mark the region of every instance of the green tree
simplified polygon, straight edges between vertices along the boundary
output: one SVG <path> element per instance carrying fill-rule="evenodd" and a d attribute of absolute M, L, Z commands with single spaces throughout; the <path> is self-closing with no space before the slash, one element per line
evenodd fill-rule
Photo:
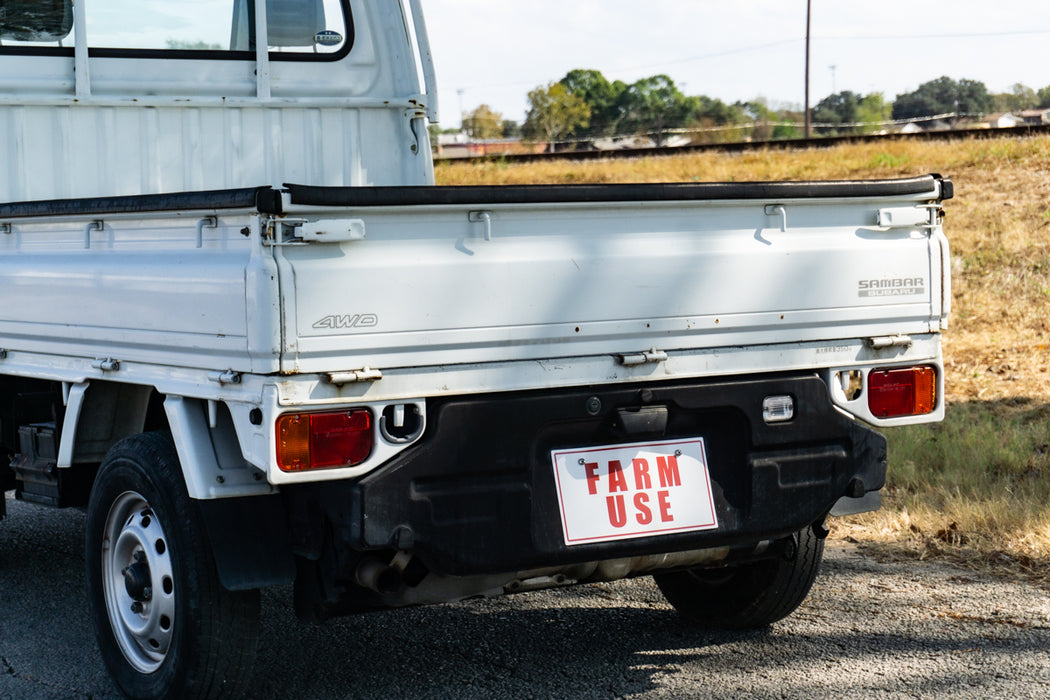
<path fill-rule="evenodd" d="M 880 92 L 874 92 L 862 97 L 857 109 L 857 121 L 863 124 L 858 130 L 862 133 L 873 133 L 885 127 L 882 123 L 889 122 L 892 118 L 892 104 L 886 102 L 884 94 Z"/>
<path fill-rule="evenodd" d="M 573 94 L 561 83 L 552 82 L 544 86 L 539 86 L 528 93 L 529 109 L 522 129 L 526 137 L 551 143 L 551 151 L 555 150 L 554 144 L 557 140 L 567 137 L 588 126 L 591 113 L 589 106 L 581 97 Z"/>
<path fill-rule="evenodd" d="M 812 113 L 813 121 L 819 124 L 835 125 L 827 127 L 818 127 L 818 133 L 833 134 L 844 131 L 852 131 L 852 127 L 840 127 L 840 125 L 852 125 L 858 121 L 858 112 L 861 96 L 851 91 L 846 90 L 826 97 L 817 104 Z"/>
<path fill-rule="evenodd" d="M 772 124 L 776 119 L 776 114 L 769 107 L 765 99 L 760 97 L 747 102 L 737 101 L 734 106 L 742 112 L 746 119 L 752 123 L 752 128 L 748 137 L 753 140 L 762 141 L 770 140 L 773 131 Z"/>
<path fill-rule="evenodd" d="M 486 104 L 482 104 L 466 115 L 463 120 L 463 129 L 475 140 L 502 138 L 503 134 L 503 116 Z"/>
<path fill-rule="evenodd" d="M 735 105 L 729 105 L 718 99 L 702 95 L 687 98 L 689 113 L 688 118 L 692 120 L 721 126 L 726 125 L 746 123 L 748 119 L 743 109 Z"/>
<path fill-rule="evenodd" d="M 998 112 L 1013 112 L 1036 108 L 1040 101 L 1037 92 L 1033 89 L 1020 83 L 1015 83 L 1007 93 L 1001 93 L 993 95 L 993 109 Z"/>
<path fill-rule="evenodd" d="M 610 82 L 599 70 L 575 69 L 566 74 L 559 82 L 572 94 L 578 96 L 586 102 L 591 111 L 588 127 L 579 131 L 581 135 L 595 137 L 610 136 L 615 134 L 623 115 L 620 102 L 627 85 L 621 81 Z"/>
<path fill-rule="evenodd" d="M 1037 91 L 1037 99 L 1036 108 L 1050 108 L 1050 86 L 1043 87 Z"/>
<path fill-rule="evenodd" d="M 520 138 L 522 134 L 522 127 L 518 122 L 510 119 L 504 119 L 502 123 L 502 132 L 504 138 Z"/>
<path fill-rule="evenodd" d="M 744 136 L 754 141 L 763 141 L 802 138 L 803 134 L 801 126 L 804 119 L 804 113 L 789 107 L 775 109 L 770 107 L 764 97 L 760 97 L 747 102 L 737 102 L 731 107 L 739 112 L 742 121 L 751 123 L 750 133 L 742 132 Z"/>
<path fill-rule="evenodd" d="M 683 127 L 695 116 L 695 102 L 691 102 L 677 87 L 672 79 L 664 74 L 642 79 L 630 85 L 624 92 L 620 101 L 623 114 L 623 126 L 626 131 L 647 133 L 654 137 L 658 146 L 664 145 L 664 130 Z"/>
<path fill-rule="evenodd" d="M 892 115 L 894 119 L 905 119 L 951 113 L 970 114 L 986 114 L 994 108 L 993 99 L 984 84 L 978 81 L 963 79 L 959 81 L 944 76 L 920 85 L 915 91 L 898 95 L 894 103 Z"/>
<path fill-rule="evenodd" d="M 794 122 L 785 122 L 774 124 L 772 128 L 771 139 L 776 140 L 801 139 L 804 137 L 804 131 Z"/>

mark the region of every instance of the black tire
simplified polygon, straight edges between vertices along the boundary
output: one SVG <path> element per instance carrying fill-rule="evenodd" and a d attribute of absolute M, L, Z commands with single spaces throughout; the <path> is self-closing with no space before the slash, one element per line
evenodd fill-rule
<path fill-rule="evenodd" d="M 758 629 L 772 624 L 791 614 L 806 598 L 819 571 L 824 545 L 823 539 L 810 526 L 793 535 L 794 546 L 789 546 L 786 556 L 720 569 L 697 569 L 653 575 L 654 580 L 669 603 L 690 622 L 707 628 L 720 629 Z"/>
<path fill-rule="evenodd" d="M 198 505 L 188 496 L 176 451 L 169 434 L 147 433 L 122 440 L 109 451 L 95 481 L 88 506 L 85 543 L 87 579 L 96 636 L 105 665 L 121 690 L 130 698 L 212 698 L 237 696 L 247 686 L 257 650 L 259 631 L 259 591 L 229 592 L 221 587 Z"/>

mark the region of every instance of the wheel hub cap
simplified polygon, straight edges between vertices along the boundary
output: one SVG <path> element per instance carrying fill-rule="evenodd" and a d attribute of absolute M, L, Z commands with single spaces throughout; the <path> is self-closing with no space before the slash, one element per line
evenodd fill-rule
<path fill-rule="evenodd" d="M 173 567 L 166 535 L 160 522 L 145 499 L 138 493 L 126 492 L 115 500 L 107 518 L 102 553 L 103 584 L 108 615 L 118 646 L 131 665 L 144 674 L 153 672 L 164 662 L 172 642 L 176 609 Z"/>
<path fill-rule="evenodd" d="M 138 562 L 122 570 L 127 594 L 135 601 L 140 602 L 146 602 L 150 600 L 152 591 L 151 582 L 151 573 L 148 564 L 144 562 Z"/>

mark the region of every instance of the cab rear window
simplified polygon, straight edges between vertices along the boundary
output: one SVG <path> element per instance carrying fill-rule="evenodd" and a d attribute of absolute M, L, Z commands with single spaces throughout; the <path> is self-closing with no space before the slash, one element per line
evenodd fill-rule
<path fill-rule="evenodd" d="M 254 57 L 259 33 L 256 27 L 256 0 L 108 0 L 87 5 L 85 21 L 87 43 L 92 56 L 153 55 L 174 58 L 215 58 L 250 59 Z M 349 51 L 353 40 L 353 27 L 347 0 L 267 0 L 267 43 L 273 60 L 329 60 L 341 57 Z M 76 43 L 73 0 L 5 0 L 0 7 L 0 51 L 65 53 Z"/>

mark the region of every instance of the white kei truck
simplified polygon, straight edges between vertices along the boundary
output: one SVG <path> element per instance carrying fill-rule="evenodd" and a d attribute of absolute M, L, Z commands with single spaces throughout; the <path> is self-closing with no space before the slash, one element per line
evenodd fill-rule
<path fill-rule="evenodd" d="M 900 180 L 477 187 L 436 187 L 427 126 L 436 119 L 434 71 L 419 0 L 3 0 L 0 7 L 0 490 L 28 503 L 84 508 L 87 585 L 101 657 L 121 691 L 132 698 L 218 697 L 251 691 L 262 587 L 288 586 L 298 613 L 308 619 L 651 575 L 672 606 L 699 626 L 759 628 L 789 615 L 805 598 L 821 563 L 827 516 L 875 510 L 886 471 L 886 440 L 874 428 L 940 420 L 944 410 L 941 337 L 949 312 L 949 253 L 940 204 L 952 196 L 951 182 L 935 174 Z"/>

